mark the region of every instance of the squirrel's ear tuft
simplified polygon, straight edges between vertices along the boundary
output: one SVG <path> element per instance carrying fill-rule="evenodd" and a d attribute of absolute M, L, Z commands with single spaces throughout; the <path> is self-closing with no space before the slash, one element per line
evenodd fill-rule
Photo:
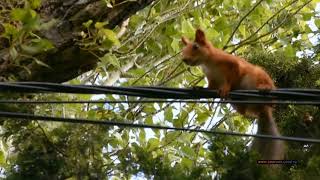
<path fill-rule="evenodd" d="M 205 34 L 201 29 L 197 29 L 196 32 L 195 38 L 195 42 L 196 42 L 201 45 L 204 45 L 206 43 L 206 39 Z"/>
<path fill-rule="evenodd" d="M 182 36 L 181 40 L 184 45 L 186 45 L 190 43 L 190 42 L 187 38 L 183 37 Z"/>

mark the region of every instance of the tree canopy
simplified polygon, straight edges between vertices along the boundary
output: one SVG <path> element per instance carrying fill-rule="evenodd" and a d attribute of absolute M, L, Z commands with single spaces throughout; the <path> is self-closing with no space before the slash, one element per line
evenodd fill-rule
<path fill-rule="evenodd" d="M 240 1 L 226 0 L 79 0 L 2 0 L 0 6 L 0 81 L 38 81 L 62 83 L 125 86 L 206 87 L 207 83 L 200 68 L 186 66 L 181 60 L 181 35 L 193 39 L 196 28 L 203 29 L 215 47 L 245 58 L 252 63 L 264 67 L 270 74 L 279 88 L 319 88 L 320 84 L 319 52 L 320 48 L 320 2 L 316 0 L 244 0 Z M 26 121 L 1 117 L 1 146 L 0 157 L 1 177 L 9 179 L 297 179 L 316 179 L 320 177 L 320 145 L 308 143 L 287 142 L 287 159 L 298 160 L 297 164 L 283 165 L 279 171 L 272 172 L 262 165 L 258 165 L 255 160 L 256 155 L 249 152 L 248 147 L 253 138 L 246 138 L 162 130 L 136 129 L 91 125 L 75 125 L 66 123 Z M 40 115 L 120 121 L 180 127 L 241 132 L 251 132 L 255 125 L 254 120 L 239 115 L 227 104 L 175 103 L 124 103 L 102 104 L 87 103 L 81 104 L 0 104 L 0 111 L 23 112 Z M 312 138 L 320 138 L 319 106 L 276 105 L 274 115 L 282 135 Z M 0 99 L 41 100 L 139 100 L 139 98 L 115 95 L 37 94 L 6 93 L 1 92 Z"/>

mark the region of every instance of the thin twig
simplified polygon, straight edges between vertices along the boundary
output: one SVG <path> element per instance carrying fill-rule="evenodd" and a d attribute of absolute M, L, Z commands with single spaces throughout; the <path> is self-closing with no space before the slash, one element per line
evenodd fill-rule
<path fill-rule="evenodd" d="M 181 61 L 170 73 L 169 72 L 167 76 L 162 78 L 160 81 L 160 83 L 161 81 L 162 83 L 165 78 L 167 79 L 170 78 L 173 74 L 173 73 L 177 71 L 177 69 L 181 66 L 183 62 Z"/>
<path fill-rule="evenodd" d="M 228 45 L 225 46 L 224 49 L 231 47 L 232 47 L 242 44 L 242 43 L 247 41 L 253 37 L 255 35 L 266 25 L 273 19 L 281 12 L 285 9 L 298 1 L 299 0 L 295 0 L 293 1 L 282 8 L 280 9 L 275 13 L 267 20 L 252 34 L 248 37 L 240 42 L 236 44 Z"/>
<path fill-rule="evenodd" d="M 51 141 L 42 127 L 38 121 L 36 121 L 37 124 L 39 129 L 41 130 L 44 136 L 49 143 L 53 148 L 54 149 L 59 153 L 65 157 L 68 157 L 65 153 L 55 146 L 53 142 L 51 142 Z"/>
<path fill-rule="evenodd" d="M 165 84 L 175 78 L 179 76 L 185 72 L 187 70 L 185 69 L 182 70 L 171 77 L 168 78 L 159 84 L 159 86 L 161 86 Z"/>
<path fill-rule="evenodd" d="M 285 19 L 273 29 L 270 31 L 250 41 L 244 42 L 241 44 L 239 43 L 237 47 L 233 49 L 230 53 L 234 53 L 235 51 L 241 47 L 244 47 L 242 46 L 247 45 L 256 41 L 264 37 L 269 35 L 275 31 L 279 28 L 286 22 L 287 18 L 283 18 Z M 294 13 L 286 15 L 288 16 L 286 17 L 290 16 L 293 16 L 297 14 L 300 10 L 312 1 L 313 0 L 309 0 L 309 1 L 300 6 Z"/>
<path fill-rule="evenodd" d="M 247 17 L 263 2 L 263 0 L 261 0 L 255 4 L 252 8 L 253 9 L 251 9 L 241 18 L 236 27 L 230 36 L 223 48 L 224 49 L 226 49 L 227 46 L 235 34 L 236 32 L 239 28 L 241 24 L 245 19 Z"/>
<path fill-rule="evenodd" d="M 141 80 L 144 76 L 148 74 L 155 69 L 161 65 L 175 57 L 182 52 L 180 50 L 179 52 L 167 58 L 163 58 L 165 59 L 163 60 L 158 64 L 154 66 L 147 71 L 136 80 L 132 83 L 132 85 L 136 84 L 139 80 Z"/>

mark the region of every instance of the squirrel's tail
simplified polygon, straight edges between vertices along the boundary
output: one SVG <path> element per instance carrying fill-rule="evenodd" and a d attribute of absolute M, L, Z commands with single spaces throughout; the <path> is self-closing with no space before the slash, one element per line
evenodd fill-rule
<path fill-rule="evenodd" d="M 285 151 L 285 146 L 283 141 L 279 140 L 263 139 L 259 138 L 255 138 L 253 142 L 252 148 L 258 152 L 263 160 L 282 160 L 284 159 Z M 276 136 L 280 136 L 276 123 L 273 118 L 272 112 L 272 108 L 270 106 L 266 105 L 261 109 L 259 116 L 258 123 L 258 129 L 257 134 L 269 135 Z"/>

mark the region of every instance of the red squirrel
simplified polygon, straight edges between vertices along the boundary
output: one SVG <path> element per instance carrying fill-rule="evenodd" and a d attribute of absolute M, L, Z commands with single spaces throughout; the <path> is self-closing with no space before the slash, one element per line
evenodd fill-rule
<path fill-rule="evenodd" d="M 197 28 L 194 43 L 182 36 L 182 41 L 185 46 L 183 49 L 182 54 L 184 63 L 191 66 L 201 66 L 202 69 L 208 81 L 208 88 L 211 89 L 218 90 L 218 94 L 223 98 L 226 98 L 231 90 L 244 89 L 252 89 L 271 90 L 276 88 L 273 81 L 265 70 L 258 66 L 254 65 L 239 57 L 227 53 L 222 50 L 216 48 L 206 39 L 205 34 L 202 30 L 198 29 Z M 272 135 L 277 136 L 281 135 L 273 118 L 271 105 L 237 104 L 232 105 L 240 114 L 258 117 L 258 134 Z M 252 148 L 256 150 L 264 160 L 282 160 L 284 157 L 284 145 L 282 141 L 278 140 L 263 139 L 255 138 L 253 142 Z"/>

